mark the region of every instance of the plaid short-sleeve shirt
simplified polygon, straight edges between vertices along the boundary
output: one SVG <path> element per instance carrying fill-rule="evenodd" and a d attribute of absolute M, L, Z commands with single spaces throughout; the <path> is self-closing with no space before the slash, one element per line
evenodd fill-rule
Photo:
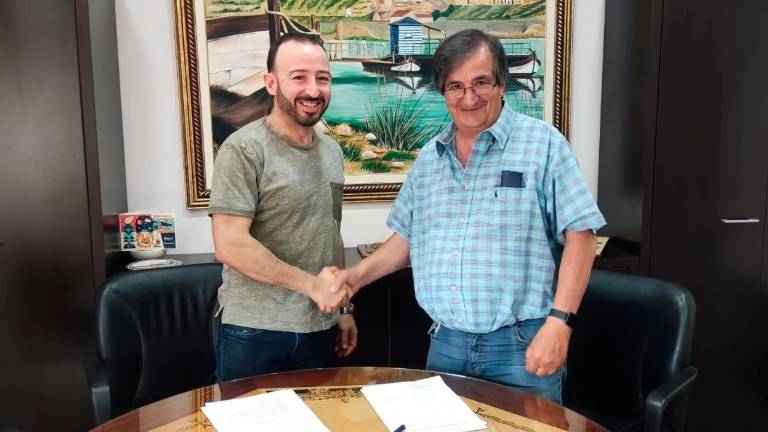
<path fill-rule="evenodd" d="M 409 242 L 417 301 L 433 319 L 449 328 L 476 333 L 487 333 L 517 321 L 545 317 L 552 306 L 556 270 L 562 251 L 565 230 L 597 230 L 606 224 L 588 188 L 565 138 L 550 124 L 514 112 L 508 106 L 503 109 L 496 123 L 477 137 L 466 167 L 462 166 L 456 156 L 453 124 L 425 145 L 402 187 L 388 218 L 388 226 Z"/>

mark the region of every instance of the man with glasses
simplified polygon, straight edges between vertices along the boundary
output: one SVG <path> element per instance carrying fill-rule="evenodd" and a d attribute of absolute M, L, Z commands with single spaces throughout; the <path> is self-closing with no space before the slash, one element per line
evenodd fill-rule
<path fill-rule="evenodd" d="M 368 258 L 348 270 L 338 272 L 331 290 L 348 292 L 350 296 L 370 282 L 412 263 L 417 301 L 434 320 L 426 369 L 462 374 L 504 383 L 560 403 L 567 351 L 575 315 L 585 291 L 595 253 L 594 232 L 605 224 L 564 137 L 549 124 L 517 113 L 503 103 L 508 74 L 505 52 L 497 39 L 477 30 L 465 30 L 448 37 L 436 50 L 433 84 L 442 94 L 454 123 L 424 146 L 401 189 L 387 223 L 396 232 Z"/>
<path fill-rule="evenodd" d="M 242 127 L 225 141 L 216 158 L 210 202 L 216 256 L 224 265 L 219 297 L 223 315 L 217 350 L 217 376 L 220 381 L 278 371 L 332 366 L 335 346 L 339 357 L 349 355 L 357 344 L 357 330 L 352 315 L 335 313 L 346 293 L 330 293 L 331 268 L 320 271 L 327 266 L 343 266 L 343 247 L 339 233 L 344 176 L 341 148 L 329 138 L 312 130 L 329 105 L 331 80 L 329 61 L 320 39 L 312 35 L 288 34 L 272 45 L 268 54 L 264 86 L 275 99 L 270 115 Z"/>

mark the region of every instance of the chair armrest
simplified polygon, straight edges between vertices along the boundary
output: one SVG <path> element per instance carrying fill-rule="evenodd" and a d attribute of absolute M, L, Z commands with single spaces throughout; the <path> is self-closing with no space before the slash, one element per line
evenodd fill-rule
<path fill-rule="evenodd" d="M 99 356 L 94 353 L 85 356 L 84 366 L 88 383 L 91 390 L 91 398 L 93 406 L 96 425 L 104 423 L 112 418 L 111 395 L 108 367 Z"/>
<path fill-rule="evenodd" d="M 643 425 L 644 432 L 661 432 L 664 415 L 667 405 L 682 392 L 690 386 L 695 380 L 698 375 L 698 371 L 694 366 L 690 366 L 677 372 L 667 381 L 650 392 L 645 400 L 644 421 Z"/>

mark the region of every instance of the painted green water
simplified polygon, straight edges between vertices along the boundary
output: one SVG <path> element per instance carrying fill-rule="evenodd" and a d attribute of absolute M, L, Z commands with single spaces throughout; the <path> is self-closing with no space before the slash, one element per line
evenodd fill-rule
<path fill-rule="evenodd" d="M 335 124 L 346 123 L 360 130 L 364 130 L 366 121 L 373 111 L 384 104 L 392 106 L 400 103 L 402 108 L 413 108 L 424 122 L 431 125 L 444 125 L 450 120 L 442 95 L 431 87 L 431 77 L 414 76 L 386 77 L 363 71 L 360 63 L 334 61 L 331 63 L 332 79 L 332 100 L 329 108 L 325 115 L 325 121 Z M 527 39 L 525 40 L 504 40 L 504 46 L 508 47 L 515 42 L 523 42 L 529 44 L 542 62 L 536 77 L 529 79 L 511 79 L 507 84 L 505 99 L 516 111 L 539 119 L 543 118 L 544 96 L 544 84 L 543 75 L 545 68 L 544 50 L 544 39 Z"/>

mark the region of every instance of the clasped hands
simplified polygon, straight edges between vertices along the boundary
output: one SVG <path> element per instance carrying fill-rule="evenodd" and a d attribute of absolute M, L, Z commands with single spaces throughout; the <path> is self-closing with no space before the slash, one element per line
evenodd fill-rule
<path fill-rule="evenodd" d="M 349 269 L 342 270 L 334 266 L 323 268 L 320 273 L 316 276 L 310 291 L 310 296 L 321 311 L 328 313 L 333 313 L 342 305 L 347 304 L 351 298 L 357 291 L 356 286 L 349 283 L 351 273 Z"/>
<path fill-rule="evenodd" d="M 319 309 L 326 313 L 333 313 L 342 305 L 347 304 L 356 291 L 351 288 L 344 280 L 347 278 L 345 270 L 341 270 L 336 267 L 325 267 L 321 271 L 314 279 L 310 292 L 310 296 L 317 305 Z M 346 357 L 356 348 L 357 344 L 358 331 L 354 319 L 351 315 L 340 315 L 339 322 L 339 333 L 337 337 L 336 351 L 339 357 Z"/>

